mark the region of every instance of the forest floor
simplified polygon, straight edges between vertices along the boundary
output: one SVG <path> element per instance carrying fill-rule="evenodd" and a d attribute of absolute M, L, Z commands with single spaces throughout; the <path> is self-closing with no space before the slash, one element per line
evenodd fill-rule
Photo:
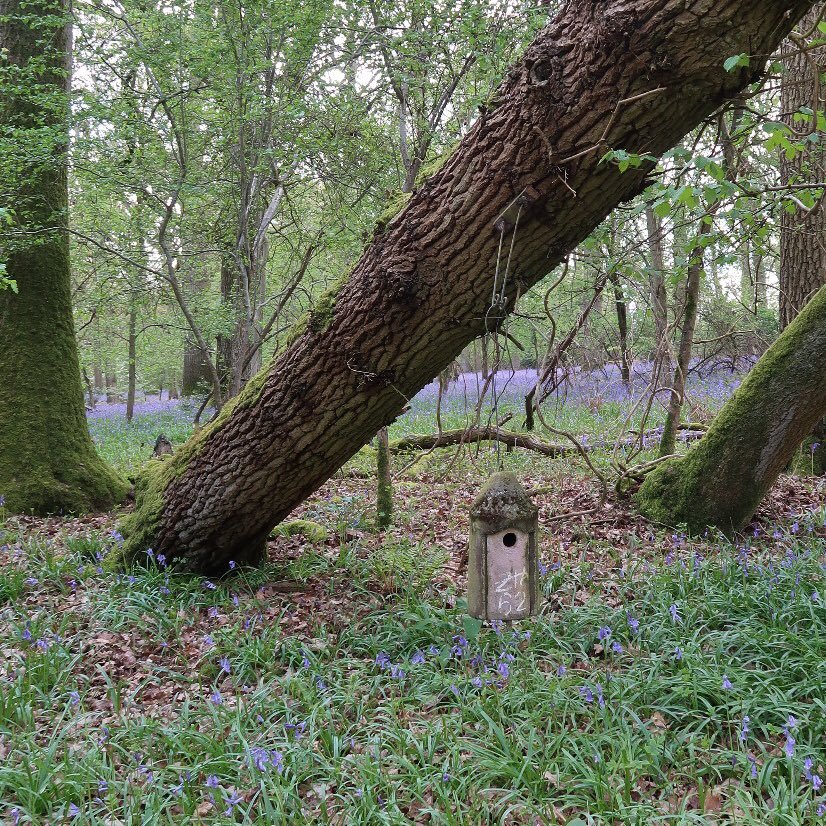
<path fill-rule="evenodd" d="M 733 540 L 657 531 L 637 515 L 629 498 L 613 496 L 596 512 L 574 516 L 598 503 L 598 488 L 569 462 L 485 448 L 436 452 L 396 481 L 396 526 L 382 534 L 373 530 L 373 480 L 352 476 L 359 460 L 333 479 L 293 515 L 323 525 L 328 537 L 279 536 L 270 541 L 268 562 L 261 570 L 236 570 L 215 581 L 172 573 L 158 559 L 125 574 L 106 573 L 99 563 L 117 535 L 118 513 L 71 519 L 0 518 L 0 822 L 47 824 L 311 823 L 356 824 L 641 824 L 662 823 L 815 824 L 825 820 L 826 710 L 826 489 L 820 480 L 783 477 L 748 529 Z M 464 613 L 468 508 L 485 473 L 501 461 L 520 473 L 540 506 L 543 610 L 537 618 L 508 625 L 482 625 Z M 101 446 L 129 466 L 173 413 L 156 410 Z"/>

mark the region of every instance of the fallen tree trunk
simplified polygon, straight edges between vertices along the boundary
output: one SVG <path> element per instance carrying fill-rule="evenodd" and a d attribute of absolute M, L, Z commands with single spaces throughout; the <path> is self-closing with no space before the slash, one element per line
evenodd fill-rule
<path fill-rule="evenodd" d="M 693 534 L 714 526 L 728 533 L 743 527 L 803 441 L 826 411 L 826 292 L 824 286 L 765 353 L 715 419 L 703 439 L 683 457 L 666 461 L 649 475 L 637 495 L 641 512 L 650 519 L 671 526 L 686 525 Z"/>
<path fill-rule="evenodd" d="M 544 442 L 529 434 L 515 432 L 491 426 L 478 426 L 465 429 L 450 430 L 439 433 L 407 436 L 392 443 L 389 448 L 395 453 L 400 453 L 468 445 L 483 441 L 496 441 L 508 446 L 530 450 L 551 458 L 580 453 L 578 449 L 571 444 L 557 444 Z M 702 436 L 703 426 L 680 424 L 677 429 L 688 431 L 679 441 L 692 441 Z M 587 437 L 579 436 L 579 440 L 583 451 L 588 452 L 604 448 L 612 448 L 616 446 L 616 442 L 587 443 Z M 630 447 L 640 443 L 640 436 L 625 438 L 619 442 L 619 447 Z M 643 434 L 643 441 L 647 443 L 649 439 L 659 439 L 661 432 L 654 429 Z"/>
<path fill-rule="evenodd" d="M 470 428 L 445 431 L 440 433 L 408 436 L 391 443 L 391 450 L 398 453 L 466 445 L 484 441 L 496 441 L 511 447 L 518 447 L 536 452 L 549 457 L 554 458 L 576 451 L 572 445 L 561 445 L 545 443 L 528 434 L 518 433 L 491 426 L 479 426 Z"/>
<path fill-rule="evenodd" d="M 494 319 L 512 311 L 516 296 L 545 276 L 617 205 L 643 191 L 654 162 L 647 159 L 625 173 L 601 158 L 609 147 L 656 157 L 760 74 L 764 60 L 813 0 L 621 0 L 570 0 L 561 14 L 541 31 L 458 147 L 407 201 L 400 213 L 379 225 L 374 239 L 340 289 L 321 300 L 287 346 L 216 419 L 167 462 L 150 467 L 137 485 L 136 511 L 123 523 L 126 558 L 140 557 L 150 546 L 185 569 L 211 573 L 226 571 L 229 560 L 251 563 L 261 560 L 268 531 L 399 413 L 403 406 Z M 513 244 L 516 271 L 490 305 L 498 250 L 504 234 Z M 755 67 L 726 72 L 722 65 L 727 55 L 756 54 Z"/>

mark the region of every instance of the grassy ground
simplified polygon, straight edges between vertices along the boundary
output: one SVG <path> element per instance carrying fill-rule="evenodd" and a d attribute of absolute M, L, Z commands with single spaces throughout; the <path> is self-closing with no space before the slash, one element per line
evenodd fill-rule
<path fill-rule="evenodd" d="M 297 515 L 323 523 L 330 535 L 311 543 L 299 536 L 274 538 L 264 570 L 234 572 L 218 582 L 174 574 L 159 559 L 124 575 L 105 574 L 98 563 L 117 536 L 115 515 L 76 520 L 0 519 L 0 822 L 41 824 L 322 823 L 343 824 L 813 824 L 825 822 L 826 649 L 824 489 L 786 479 L 745 536 L 729 540 L 654 533 L 619 497 L 588 518 L 569 516 L 595 502 L 597 494 L 573 466 L 516 452 L 500 457 L 540 489 L 543 615 L 515 625 L 483 626 L 463 613 L 467 505 L 497 456 L 486 448 L 478 454 L 437 452 L 396 486 L 397 526 L 382 536 L 372 531 L 372 481 L 342 474 L 306 503 Z M 107 456 L 127 471 L 147 455 L 159 429 L 179 441 L 188 429 L 184 417 L 154 411 L 128 428 L 118 421 L 93 421 L 93 431 Z M 581 427 L 593 413 L 586 405 L 571 421 Z"/>

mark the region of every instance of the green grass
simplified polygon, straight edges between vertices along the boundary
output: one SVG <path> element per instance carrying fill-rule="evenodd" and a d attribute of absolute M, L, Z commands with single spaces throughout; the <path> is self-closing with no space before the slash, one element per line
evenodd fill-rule
<path fill-rule="evenodd" d="M 815 824 L 823 796 L 805 775 L 823 774 L 826 690 L 826 626 L 823 543 L 804 521 L 799 532 L 744 549 L 717 540 L 693 545 L 666 537 L 637 553 L 637 566 L 620 572 L 589 563 L 548 571 L 542 581 L 548 601 L 544 615 L 519 625 L 490 628 L 466 617 L 450 592 L 436 593 L 414 577 L 388 597 L 370 602 L 376 571 L 352 546 L 330 557 L 318 553 L 215 583 L 171 574 L 156 565 L 123 577 L 99 573 L 97 557 L 112 538 L 92 535 L 51 543 L 7 535 L 16 550 L 0 582 L 0 617 L 5 663 L 0 689 L 0 817 L 11 823 L 285 823 L 397 824 L 411 822 L 450 824 L 524 823 L 705 824 L 704 806 L 722 822 L 749 824 Z M 352 605 L 369 607 L 338 627 L 323 610 L 295 629 L 295 609 L 258 590 L 275 581 L 309 582 L 330 582 L 329 595 L 346 582 Z M 795 717 L 793 756 L 784 753 L 789 715 Z M 410 550 L 390 547 L 381 566 Z"/>

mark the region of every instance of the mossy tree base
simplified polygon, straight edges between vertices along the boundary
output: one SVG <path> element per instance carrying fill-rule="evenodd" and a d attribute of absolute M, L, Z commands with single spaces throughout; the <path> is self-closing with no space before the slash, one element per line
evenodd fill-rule
<path fill-rule="evenodd" d="M 730 533 L 746 524 L 779 475 L 794 457 L 801 444 L 826 413 L 826 381 L 823 374 L 826 361 L 826 290 L 824 286 L 762 357 L 715 419 L 703 439 L 683 457 L 666 461 L 648 476 L 637 495 L 640 511 L 649 519 L 673 527 L 684 525 L 694 534 L 711 527 Z"/>
<path fill-rule="evenodd" d="M 0 0 L 0 36 L 9 64 L 18 66 L 28 82 L 18 84 L 0 103 L 0 126 L 15 131 L 22 143 L 34 146 L 32 168 L 21 173 L 21 180 L 12 181 L 15 215 L 32 238 L 12 249 L 0 248 L 7 256 L 8 276 L 16 281 L 19 292 L 0 291 L 0 491 L 8 511 L 43 514 L 106 510 L 125 497 L 129 486 L 99 459 L 88 431 L 72 316 L 68 234 L 65 223 L 68 198 L 66 144 L 67 72 L 70 38 L 66 3 L 61 0 L 45 0 L 24 4 L 11 0 Z M 52 163 L 43 162 L 44 122 L 53 129 Z M 41 18 L 49 24 L 33 26 L 31 20 Z M 43 99 L 54 105 L 44 108 Z"/>

